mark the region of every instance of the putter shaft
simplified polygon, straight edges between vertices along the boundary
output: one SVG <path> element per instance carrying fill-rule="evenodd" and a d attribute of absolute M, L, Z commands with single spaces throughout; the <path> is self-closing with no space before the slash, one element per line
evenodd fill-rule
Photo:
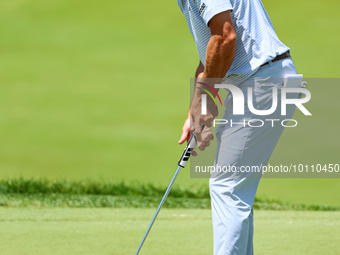
<path fill-rule="evenodd" d="M 146 232 L 135 254 L 136 255 L 138 255 L 145 240 L 149 233 L 156 218 L 159 212 L 167 197 L 175 180 L 179 173 L 181 168 L 181 166 L 178 166 L 178 167 L 167 189 L 156 211 Z"/>
<path fill-rule="evenodd" d="M 142 246 L 146 239 L 155 221 L 157 216 L 167 197 L 170 192 L 171 189 L 175 180 L 179 173 L 181 168 L 184 168 L 189 159 L 190 156 L 196 144 L 196 137 L 195 132 L 193 132 L 182 155 L 178 163 L 178 166 L 176 171 L 164 195 L 155 213 L 144 236 L 135 254 L 136 255 L 138 255 L 140 251 Z M 204 125 L 202 128 L 203 129 Z"/>

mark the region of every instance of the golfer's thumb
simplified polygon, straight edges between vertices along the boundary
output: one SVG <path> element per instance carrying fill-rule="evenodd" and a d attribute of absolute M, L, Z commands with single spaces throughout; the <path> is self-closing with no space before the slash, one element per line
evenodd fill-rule
<path fill-rule="evenodd" d="M 187 138 L 189 131 L 185 130 L 182 132 L 182 134 L 180 140 L 178 142 L 179 144 L 183 144 L 187 139 Z"/>

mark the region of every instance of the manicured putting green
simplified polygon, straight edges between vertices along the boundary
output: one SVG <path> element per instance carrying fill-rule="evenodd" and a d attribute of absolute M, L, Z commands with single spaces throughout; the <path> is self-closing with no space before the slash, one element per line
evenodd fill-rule
<path fill-rule="evenodd" d="M 23 208 L 19 209 L 7 208 L 0 208 L 0 248 L 1 254 L 12 255 L 16 254 L 37 255 L 82 254 L 125 255 L 134 253 L 154 213 L 155 209 L 37 209 Z M 314 255 L 326 254 L 331 255 L 338 255 L 340 248 L 340 212 L 307 212 L 285 211 L 255 211 L 255 253 L 260 254 L 291 255 L 299 255 L 303 254 Z M 157 255 L 161 254 L 168 255 L 177 254 L 182 255 L 197 254 L 201 255 L 212 254 L 212 238 L 211 215 L 209 210 L 201 209 L 163 209 L 160 214 L 140 254 Z"/>

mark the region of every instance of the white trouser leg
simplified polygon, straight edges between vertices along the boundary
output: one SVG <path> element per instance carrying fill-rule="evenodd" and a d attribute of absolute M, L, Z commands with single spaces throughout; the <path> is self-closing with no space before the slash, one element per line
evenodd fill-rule
<path fill-rule="evenodd" d="M 261 173 L 240 173 L 232 174 L 231 173 L 213 173 L 210 180 L 210 190 L 212 211 L 214 242 L 214 255 L 253 255 L 253 215 L 252 208 L 257 188 L 261 177 Z M 242 166 L 265 166 L 267 163 L 284 129 L 280 123 L 276 123 L 274 127 L 268 124 L 260 128 L 247 126 L 245 127 L 241 124 L 230 127 L 230 121 L 242 123 L 251 119 L 282 119 L 280 107 L 270 116 L 259 116 L 255 115 L 248 110 L 247 103 L 245 101 L 245 115 L 232 116 L 232 97 L 228 96 L 225 101 L 226 112 L 223 118 L 229 120 L 229 125 L 222 125 L 218 127 L 216 132 L 217 146 L 215 165 L 221 166 L 233 166 L 240 170 Z M 281 86 L 283 82 L 283 78 L 288 74 L 296 74 L 296 70 L 293 62 L 290 58 L 285 60 L 276 62 L 259 70 L 252 79 L 248 80 L 239 86 L 246 96 L 248 87 L 253 88 L 253 104 L 256 109 L 270 109 L 272 102 L 272 88 Z M 287 108 L 287 114 L 283 119 L 292 119 L 296 107 Z M 280 99 L 278 103 L 280 105 Z"/>

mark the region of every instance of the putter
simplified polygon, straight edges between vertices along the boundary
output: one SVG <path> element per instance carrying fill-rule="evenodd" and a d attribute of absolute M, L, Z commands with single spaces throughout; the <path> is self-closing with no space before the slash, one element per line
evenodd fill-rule
<path fill-rule="evenodd" d="M 143 244 L 149 233 L 155 221 L 157 216 L 167 197 L 172 187 L 174 182 L 180 171 L 180 169 L 185 167 L 196 144 L 196 137 L 195 132 L 193 132 L 182 155 L 178 163 L 178 166 L 176 171 L 164 195 L 155 213 L 147 230 L 135 254 L 136 255 L 138 255 L 141 249 Z M 202 128 L 203 129 L 204 125 Z"/>

